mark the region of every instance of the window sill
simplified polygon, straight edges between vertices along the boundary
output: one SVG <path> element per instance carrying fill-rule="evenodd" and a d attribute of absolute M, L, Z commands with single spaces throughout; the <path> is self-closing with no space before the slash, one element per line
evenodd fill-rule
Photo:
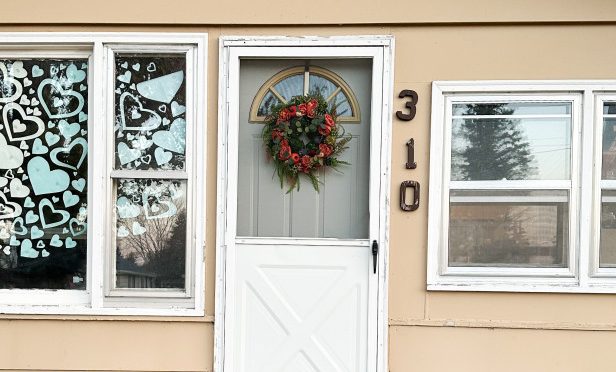
<path fill-rule="evenodd" d="M 105 316 L 145 316 L 149 317 L 153 316 L 168 317 L 202 317 L 206 315 L 203 309 L 171 308 L 125 308 L 113 307 L 95 308 L 87 306 L 67 306 L 61 305 L 53 306 L 47 305 L 43 306 L 5 305 L 0 305 L 0 315 L 79 315 L 92 316 L 96 315 Z"/>

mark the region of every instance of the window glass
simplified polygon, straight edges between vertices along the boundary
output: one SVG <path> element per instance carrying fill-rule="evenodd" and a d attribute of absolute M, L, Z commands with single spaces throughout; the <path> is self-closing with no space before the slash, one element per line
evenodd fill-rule
<path fill-rule="evenodd" d="M 337 116 L 341 117 L 348 116 L 352 116 L 353 114 L 352 109 L 346 96 L 343 92 L 339 92 L 330 102 L 331 106 L 336 108 L 336 112 Z"/>
<path fill-rule="evenodd" d="M 571 107 L 570 103 L 554 102 L 496 102 L 494 103 L 466 103 L 454 104 L 452 110 L 454 116 L 466 116 L 489 115 L 565 115 L 567 116 L 571 114 Z"/>
<path fill-rule="evenodd" d="M 299 74 L 288 77 L 284 79 L 274 86 L 274 88 L 286 101 L 290 100 L 293 96 L 303 95 L 304 78 L 304 74 Z"/>
<path fill-rule="evenodd" d="M 115 61 L 116 76 L 115 83 L 115 165 L 116 169 L 141 170 L 181 170 L 185 168 L 186 126 L 186 59 L 184 54 L 117 54 Z"/>
<path fill-rule="evenodd" d="M 449 266 L 532 267 L 566 267 L 568 263 L 568 191 L 516 191 L 456 190 L 450 192 L 449 235 Z"/>
<path fill-rule="evenodd" d="M 275 106 L 281 103 L 280 102 L 271 92 L 268 92 L 264 97 L 259 107 L 257 115 L 262 116 L 268 116 L 271 112 L 274 106 Z"/>
<path fill-rule="evenodd" d="M 457 105 L 452 125 L 451 156 L 451 181 L 480 180 L 566 180 L 571 178 L 571 129 L 570 104 L 533 104 L 531 108 L 521 104 L 478 104 Z M 546 114 L 557 111 L 570 113 L 563 116 Z M 511 116 L 518 112 L 525 112 L 524 117 Z M 545 117 L 537 114 L 543 106 Z"/>
<path fill-rule="evenodd" d="M 187 230 L 186 195 L 186 180 L 134 179 L 122 179 L 117 181 L 116 214 L 116 288 L 185 288 L 185 277 Z"/>
<path fill-rule="evenodd" d="M 337 88 L 332 82 L 323 77 L 314 74 L 310 74 L 309 79 L 309 91 L 312 93 L 318 93 L 325 99 L 329 98 L 333 94 Z"/>
<path fill-rule="evenodd" d="M 88 59 L 22 59 L 16 60 L 0 60 L 0 101 L 1 105 L 0 144 L 0 288 L 45 289 L 86 289 L 87 246 L 88 104 Z"/>
<path fill-rule="evenodd" d="M 602 157 L 602 179 L 611 180 L 616 180 L 616 118 L 604 118 L 603 123 Z"/>

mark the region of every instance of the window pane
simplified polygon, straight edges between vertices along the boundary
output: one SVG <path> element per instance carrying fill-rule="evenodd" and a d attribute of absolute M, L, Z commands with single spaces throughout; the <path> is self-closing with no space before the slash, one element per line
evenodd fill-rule
<path fill-rule="evenodd" d="M 509 110 L 507 103 L 500 106 L 477 104 L 475 105 L 465 105 L 469 111 L 489 116 L 480 118 L 453 119 L 452 130 L 451 179 L 456 181 L 467 180 L 565 180 L 570 179 L 571 169 L 571 118 L 549 118 L 529 117 L 521 119 L 497 118 L 490 116 L 499 115 Z"/>
<path fill-rule="evenodd" d="M 329 98 L 334 92 L 338 88 L 334 84 L 325 78 L 314 74 L 310 74 L 309 83 L 309 91 L 312 93 L 319 93 L 325 99 Z"/>
<path fill-rule="evenodd" d="M 185 169 L 186 123 L 186 58 L 184 54 L 116 54 L 115 65 L 115 112 L 116 116 L 115 131 L 115 165 L 116 169 L 133 169 L 146 170 L 150 169 L 177 170 Z"/>
<path fill-rule="evenodd" d="M 600 243 L 600 267 L 616 267 L 616 190 L 602 191 L 601 218 Z"/>
<path fill-rule="evenodd" d="M 509 103 L 493 103 L 453 104 L 453 115 L 456 116 L 494 115 L 496 113 L 499 115 L 571 115 L 571 104 L 559 102 L 511 102 Z"/>
<path fill-rule="evenodd" d="M 603 113 L 604 114 L 616 114 L 616 102 L 606 102 L 605 104 L 604 102 Z"/>
<path fill-rule="evenodd" d="M 603 121 L 603 129 L 602 152 L 602 179 L 612 180 L 616 179 L 616 118 L 605 118 Z"/>
<path fill-rule="evenodd" d="M 288 101 L 294 96 L 303 95 L 304 74 L 299 75 L 294 75 L 284 79 L 280 82 L 273 87 L 284 99 Z"/>
<path fill-rule="evenodd" d="M 449 266 L 534 267 L 568 267 L 568 191 L 473 191 L 450 191 Z"/>
<path fill-rule="evenodd" d="M 273 107 L 276 105 L 280 104 L 280 101 L 270 92 L 268 92 L 264 97 L 259 107 L 257 114 L 259 116 L 268 116 L 271 112 Z"/>
<path fill-rule="evenodd" d="M 178 180 L 132 179 L 124 179 L 117 182 L 116 215 L 116 288 L 185 288 L 186 246 L 187 242 L 186 181 Z"/>
<path fill-rule="evenodd" d="M 348 99 L 344 93 L 340 92 L 334 98 L 331 103 L 332 105 L 336 107 L 336 114 L 341 117 L 347 116 L 352 116 L 353 114 L 350 104 L 348 103 Z"/>
<path fill-rule="evenodd" d="M 88 59 L 27 59 L 27 60 L 0 60 L 0 97 L 3 102 L 0 131 L 0 288 L 45 289 L 86 289 L 87 246 L 87 177 L 88 127 L 87 123 L 88 71 Z"/>

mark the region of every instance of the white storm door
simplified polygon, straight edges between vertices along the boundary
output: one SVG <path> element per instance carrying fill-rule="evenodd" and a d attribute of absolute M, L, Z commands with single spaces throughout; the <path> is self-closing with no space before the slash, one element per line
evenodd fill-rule
<path fill-rule="evenodd" d="M 293 59 L 276 59 L 234 58 L 232 49 L 229 65 L 229 127 L 227 132 L 226 215 L 225 243 L 226 247 L 225 276 L 224 372 L 377 372 L 379 266 L 373 264 L 372 242 L 381 240 L 384 235 L 380 225 L 382 208 L 381 200 L 381 114 L 377 107 L 383 86 L 375 86 L 375 71 L 383 65 L 378 53 L 362 58 L 313 57 L 317 48 L 286 48 L 297 54 Z M 301 190 L 289 193 L 273 175 L 273 165 L 267 161 L 260 138 L 263 124 L 250 122 L 248 115 L 255 94 L 273 74 L 302 64 L 326 69 L 345 81 L 356 96 L 361 112 L 361 121 L 341 124 L 353 138 L 343 157 L 352 164 L 341 168 L 342 174 L 328 169 L 321 176 L 325 182 L 317 193 L 307 179 L 303 179 Z"/>

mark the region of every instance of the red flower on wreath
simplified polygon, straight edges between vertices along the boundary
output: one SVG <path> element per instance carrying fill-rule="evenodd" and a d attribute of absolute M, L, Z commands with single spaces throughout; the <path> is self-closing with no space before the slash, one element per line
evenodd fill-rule
<path fill-rule="evenodd" d="M 326 126 L 333 127 L 335 126 L 335 122 L 331 115 L 327 114 L 326 113 L 324 117 Z"/>
<path fill-rule="evenodd" d="M 300 157 L 299 154 L 295 153 L 293 153 L 292 152 L 291 157 L 293 161 L 295 165 L 296 164 L 300 161 Z"/>
<path fill-rule="evenodd" d="M 297 107 L 295 105 L 288 107 L 288 112 L 291 118 L 297 116 Z"/>
<path fill-rule="evenodd" d="M 281 131 L 277 130 L 273 130 L 271 136 L 273 140 L 281 140 L 283 137 L 283 135 Z"/>
<path fill-rule="evenodd" d="M 288 121 L 290 118 L 290 114 L 288 110 L 286 109 L 284 109 L 279 112 L 279 116 L 278 117 L 279 121 Z"/>
<path fill-rule="evenodd" d="M 319 147 L 320 153 L 324 155 L 321 156 L 326 157 L 328 157 L 332 152 L 332 147 L 326 144 L 320 144 Z"/>
<path fill-rule="evenodd" d="M 281 147 L 281 148 L 278 155 L 279 159 L 284 161 L 290 158 L 291 156 L 291 148 L 289 147 Z"/>
<path fill-rule="evenodd" d="M 331 127 L 326 125 L 322 126 L 319 126 L 318 129 L 319 134 L 323 135 L 324 136 L 328 136 L 331 132 Z"/>
<path fill-rule="evenodd" d="M 316 110 L 318 106 L 318 104 L 317 100 L 313 99 L 307 103 L 306 106 L 306 115 L 310 118 L 314 118 L 316 113 Z"/>
<path fill-rule="evenodd" d="M 303 104 L 298 105 L 298 109 L 299 111 L 302 115 L 306 115 L 307 113 L 307 105 L 303 103 Z"/>
<path fill-rule="evenodd" d="M 312 158 L 310 156 L 306 155 L 304 155 L 301 159 L 301 170 L 305 173 L 307 173 L 311 167 Z"/>

